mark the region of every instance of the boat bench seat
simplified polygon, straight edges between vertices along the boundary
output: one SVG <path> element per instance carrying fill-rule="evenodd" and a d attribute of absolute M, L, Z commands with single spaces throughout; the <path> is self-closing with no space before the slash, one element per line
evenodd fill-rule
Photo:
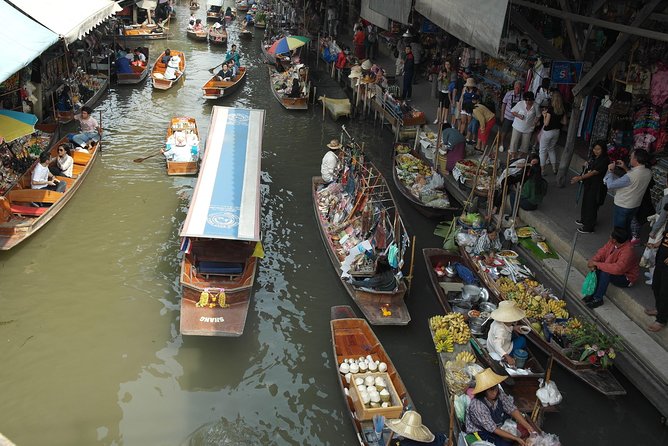
<path fill-rule="evenodd" d="M 198 273 L 206 276 L 210 275 L 233 276 L 239 275 L 243 273 L 244 265 L 241 263 L 212 261 L 199 261 L 196 266 Z"/>
<path fill-rule="evenodd" d="M 64 195 L 63 193 L 49 190 L 31 189 L 18 189 L 10 191 L 7 195 L 8 200 L 9 198 L 11 212 L 18 215 L 36 217 L 40 216 L 50 208 L 46 206 L 41 206 L 37 207 L 29 205 L 21 205 L 16 203 L 45 203 L 52 204 L 56 202 Z"/>
<path fill-rule="evenodd" d="M 92 157 L 91 153 L 80 152 L 76 151 L 72 153 L 72 155 L 73 161 L 75 165 L 80 165 L 84 166 L 89 162 Z"/>

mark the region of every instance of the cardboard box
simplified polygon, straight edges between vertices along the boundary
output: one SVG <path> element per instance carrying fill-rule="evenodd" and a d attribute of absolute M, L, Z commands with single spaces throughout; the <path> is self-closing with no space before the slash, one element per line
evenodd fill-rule
<path fill-rule="evenodd" d="M 351 383 L 349 389 L 349 393 L 353 402 L 357 419 L 363 421 L 372 420 L 374 415 L 382 415 L 387 419 L 396 419 L 401 417 L 403 410 L 403 405 L 400 397 L 395 389 L 388 373 L 370 373 L 353 374 L 353 380 L 356 378 L 365 378 L 371 375 L 374 379 L 381 376 L 385 381 L 387 390 L 390 394 L 390 407 L 371 408 L 366 406 L 362 403 L 359 391 L 355 385 Z"/>

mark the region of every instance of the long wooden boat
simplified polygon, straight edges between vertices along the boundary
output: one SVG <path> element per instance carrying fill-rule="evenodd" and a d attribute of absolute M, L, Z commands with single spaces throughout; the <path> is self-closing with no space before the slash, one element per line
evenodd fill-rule
<path fill-rule="evenodd" d="M 203 97 L 205 99 L 217 99 L 228 96 L 239 89 L 246 76 L 246 67 L 240 67 L 236 76 L 230 81 L 224 81 L 216 80 L 217 76 L 215 75 L 201 88 L 204 90 Z"/>
<path fill-rule="evenodd" d="M 349 280 L 342 278 L 342 263 L 347 265 L 354 259 L 359 260 L 354 249 L 360 245 L 357 241 L 373 240 L 375 244 L 372 251 L 375 258 L 395 241 L 399 248 L 398 256 L 402 257 L 409 241 L 392 196 L 380 172 L 371 163 L 361 163 L 357 163 L 347 174 L 354 177 L 354 193 L 344 195 L 339 193 L 342 188 L 341 184 L 333 183 L 324 189 L 321 177 L 313 177 L 312 182 L 312 194 L 314 210 L 318 227 L 329 258 L 344 288 L 372 325 L 407 325 L 411 318 L 405 303 L 406 285 L 403 279 L 397 280 L 395 289 L 389 291 L 353 285 Z M 376 270 L 371 270 L 369 276 L 373 277 Z M 400 268 L 393 268 L 395 272 Z M 340 211 L 338 215 L 333 214 Z"/>
<path fill-rule="evenodd" d="M 397 149 L 405 144 L 396 144 L 393 150 L 393 167 L 392 172 L 395 185 L 399 191 L 419 213 L 428 218 L 438 218 L 444 220 L 450 220 L 456 215 L 461 214 L 462 210 L 461 206 L 455 202 L 451 195 L 444 189 L 440 191 L 448 199 L 449 207 L 441 207 L 433 206 L 423 202 L 420 198 L 416 197 L 411 190 L 402 180 L 400 176 L 400 159 L 403 154 L 399 153 Z M 416 154 L 411 152 L 407 154 L 418 159 L 427 165 L 431 165 Z"/>
<path fill-rule="evenodd" d="M 105 76 L 102 75 L 98 76 L 93 76 L 98 79 L 99 87 L 95 92 L 83 105 L 93 108 L 107 90 L 109 85 L 109 79 Z M 75 115 L 74 110 L 60 111 L 56 110 L 56 119 L 59 123 L 64 124 L 68 123 L 73 121 Z"/>
<path fill-rule="evenodd" d="M 88 175 L 97 157 L 99 151 L 96 146 L 90 153 L 78 152 L 71 153 L 74 160 L 73 178 L 57 177 L 60 181 L 66 182 L 67 186 L 65 192 L 58 192 L 46 190 L 31 189 L 31 181 L 32 173 L 37 162 L 21 176 L 17 182 L 0 200 L 0 250 L 9 250 L 28 238 L 58 214 L 75 194 Z M 51 147 L 51 155 L 56 156 L 58 146 L 68 142 L 68 138 L 64 137 Z M 34 207 L 33 203 L 51 204 L 49 206 Z"/>
<path fill-rule="evenodd" d="M 249 308 L 258 262 L 262 256 L 260 209 L 261 209 L 260 186 L 262 139 L 265 111 L 214 106 L 201 169 L 181 233 L 183 257 L 181 263 L 180 281 L 182 288 L 180 330 L 183 335 L 224 336 L 240 336 L 243 332 Z"/>
<path fill-rule="evenodd" d="M 196 41 L 206 41 L 208 37 L 208 32 L 206 29 L 198 30 L 191 29 L 187 29 L 186 33 L 188 38 L 189 38 Z"/>
<path fill-rule="evenodd" d="M 238 1 L 240 0 L 238 0 L 236 6 L 237 11 L 240 12 L 245 12 L 249 10 L 249 6 L 247 1 L 245 0 Z"/>
<path fill-rule="evenodd" d="M 446 378 L 447 374 L 446 369 L 447 362 L 452 360 L 452 356 L 446 353 L 442 353 L 436 352 L 441 376 L 441 380 L 443 387 L 446 406 L 449 412 L 454 415 L 454 422 L 452 426 L 452 438 L 453 444 L 470 446 L 475 443 L 476 439 L 470 434 L 466 434 L 464 419 L 459 417 L 452 405 L 455 397 L 458 397 L 460 394 L 451 389 Z M 533 421 L 528 415 L 529 411 L 524 411 L 518 407 L 518 408 L 525 416 L 526 421 L 537 431 L 540 432 L 540 417 L 538 417 L 537 422 Z M 513 392 L 513 388 L 508 385 L 508 379 L 500 385 L 506 393 L 512 396 L 517 403 L 517 397 Z M 477 365 L 484 369 L 484 364 L 476 360 Z M 432 341 L 435 343 L 432 330 Z"/>
<path fill-rule="evenodd" d="M 117 83 L 125 85 L 134 84 L 140 83 L 146 79 L 150 70 L 150 66 L 148 62 L 149 58 L 149 51 L 148 47 L 141 47 L 140 50 L 146 57 L 146 63 L 142 66 L 137 66 L 130 64 L 133 71 L 132 73 L 117 73 Z"/>
<path fill-rule="evenodd" d="M 450 279 L 445 276 L 441 277 L 436 272 L 437 268 L 458 263 L 463 264 L 464 260 L 461 256 L 439 248 L 424 248 L 423 254 L 430 282 L 440 304 L 446 314 L 454 311 L 450 301 L 456 299 L 458 293 L 451 283 L 462 283 L 458 277 Z M 545 370 L 531 350 L 527 349 L 529 356 L 524 369 L 531 371 L 525 375 L 514 375 L 506 383 L 515 397 L 515 403 L 521 412 L 531 412 L 536 402 L 536 392 L 540 386 L 540 380 L 545 378 Z M 510 376 L 505 368 L 497 361 L 492 358 L 486 348 L 486 330 L 479 334 L 472 333 L 471 346 L 484 367 L 489 367 L 496 373 L 503 376 Z M 492 294 L 489 301 L 498 306 L 498 300 Z M 555 410 L 551 406 L 549 410 Z"/>
<path fill-rule="evenodd" d="M 527 339 L 547 354 L 553 356 L 555 361 L 561 365 L 569 372 L 599 392 L 607 396 L 617 396 L 626 394 L 626 390 L 612 373 L 609 369 L 603 369 L 592 366 L 589 362 L 573 360 L 568 355 L 568 350 L 561 347 L 558 343 L 553 340 L 548 341 L 533 327 L 528 319 L 524 323 L 532 328 L 531 332 L 527 335 Z M 485 272 L 482 269 L 479 262 L 472 258 L 464 250 L 460 250 L 462 256 L 466 261 L 466 263 L 472 270 L 477 272 L 482 281 L 489 290 L 491 295 L 494 295 L 499 301 L 505 299 L 504 295 L 498 287 L 495 281 Z"/>
<path fill-rule="evenodd" d="M 238 37 L 241 39 L 252 39 L 253 37 L 253 32 L 247 29 L 240 29 L 238 33 Z"/>
<path fill-rule="evenodd" d="M 161 90 L 166 90 L 170 88 L 180 80 L 185 73 L 186 65 L 185 53 L 177 50 L 170 50 L 171 56 L 177 56 L 180 58 L 179 69 L 180 74 L 174 79 L 169 80 L 164 78 L 164 74 L 167 67 L 166 64 L 162 63 L 162 59 L 165 54 L 164 52 L 159 55 L 154 64 L 151 75 L 153 83 L 153 88 Z"/>
<path fill-rule="evenodd" d="M 226 45 L 228 38 L 228 33 L 224 27 L 214 28 L 212 25 L 207 32 L 207 38 L 210 44 L 215 45 Z"/>
<path fill-rule="evenodd" d="M 414 407 L 413 402 L 396 368 L 379 340 L 367 322 L 363 319 L 356 317 L 352 309 L 348 306 L 336 306 L 331 308 L 331 319 L 330 323 L 333 351 L 337 376 L 337 380 L 360 445 L 365 446 L 373 446 L 380 443 L 373 442 L 375 438 L 373 420 L 364 415 L 375 412 L 388 418 L 399 418 L 402 412 Z M 353 395 L 356 390 L 353 380 L 356 376 L 364 376 L 370 373 L 352 374 L 351 384 L 347 382 L 345 376 L 338 371 L 339 365 L 348 359 L 367 358 L 369 355 L 373 361 L 378 361 L 386 364 L 388 374 L 399 401 L 394 401 L 395 408 L 389 410 L 384 408 L 368 409 L 362 409 L 360 402 Z"/>
<path fill-rule="evenodd" d="M 223 13 L 223 0 L 207 0 L 207 21 L 218 21 L 221 17 Z"/>
<path fill-rule="evenodd" d="M 167 159 L 167 172 L 169 176 L 182 175 L 196 175 L 198 171 L 200 154 L 199 145 L 199 134 L 195 118 L 189 117 L 173 117 L 167 130 L 166 147 L 175 143 L 173 135 L 177 132 L 183 132 L 186 138 L 186 145 L 184 149 L 189 155 L 190 161 L 179 161 Z"/>
<path fill-rule="evenodd" d="M 143 25 L 136 24 L 138 25 L 131 25 L 123 27 L 121 36 L 120 37 L 121 40 L 163 40 L 170 37 L 169 30 L 167 27 L 161 27 L 155 24 Z"/>
<path fill-rule="evenodd" d="M 306 88 L 306 95 L 295 98 L 291 98 L 279 92 L 280 88 L 277 90 L 278 85 L 276 84 L 276 80 L 281 79 L 280 75 L 273 66 L 268 66 L 269 71 L 270 87 L 273 94 L 277 101 L 287 110 L 307 110 L 310 96 L 310 88 Z"/>

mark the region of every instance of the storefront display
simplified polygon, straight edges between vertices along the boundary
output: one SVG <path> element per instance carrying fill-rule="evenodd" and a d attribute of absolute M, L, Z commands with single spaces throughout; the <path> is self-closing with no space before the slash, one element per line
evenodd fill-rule
<path fill-rule="evenodd" d="M 32 166 L 43 151 L 48 149 L 50 144 L 52 135 L 38 130 L 31 135 L 20 138 L 8 143 L 0 144 L 0 195 L 4 194 L 7 190 L 11 188 L 21 175 L 27 171 Z"/>

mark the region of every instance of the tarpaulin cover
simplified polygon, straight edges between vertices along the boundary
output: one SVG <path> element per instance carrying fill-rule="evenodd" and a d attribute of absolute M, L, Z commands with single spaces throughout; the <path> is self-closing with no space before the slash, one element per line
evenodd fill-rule
<path fill-rule="evenodd" d="M 395 21 L 405 24 L 409 24 L 409 17 L 411 10 L 412 0 L 369 0 L 369 8 L 373 11 L 377 12 Z"/>
<path fill-rule="evenodd" d="M 184 237 L 260 241 L 260 186 L 262 139 L 264 124 L 264 110 L 256 110 L 214 106 L 202 164 L 186 218 L 180 235 Z"/>
<path fill-rule="evenodd" d="M 30 63 L 52 45 L 58 41 L 58 35 L 34 21 L 4 1 L 0 0 L 0 16 L 2 20 L 2 26 L 0 26 L 0 61 L 0 82 L 3 82 L 15 73 Z"/>
<path fill-rule="evenodd" d="M 122 9 L 117 3 L 111 0 L 88 0 L 84 1 L 70 0 L 12 0 L 12 3 L 26 14 L 63 38 L 68 45 L 84 36 L 101 22 Z"/>
<path fill-rule="evenodd" d="M 360 13 L 361 17 L 377 26 L 378 27 L 386 30 L 389 29 L 389 18 L 369 8 L 369 4 L 370 0 L 362 0 Z"/>
<path fill-rule="evenodd" d="M 508 5 L 508 0 L 468 0 L 464 3 L 460 0 L 415 0 L 415 10 L 446 31 L 462 41 L 480 50 L 493 56 L 497 57 Z"/>

